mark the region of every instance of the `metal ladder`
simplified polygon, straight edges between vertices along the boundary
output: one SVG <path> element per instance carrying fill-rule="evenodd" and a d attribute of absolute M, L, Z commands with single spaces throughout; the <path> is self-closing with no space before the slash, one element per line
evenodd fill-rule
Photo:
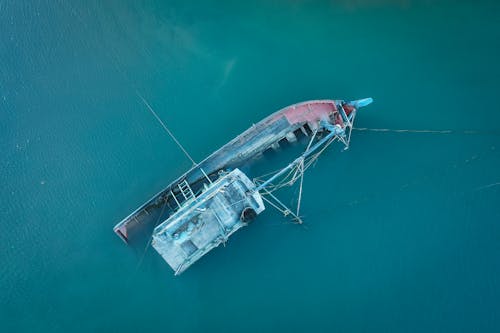
<path fill-rule="evenodd" d="M 184 197 L 186 201 L 187 201 L 195 196 L 189 184 L 186 180 L 184 180 L 178 184 L 178 187 L 180 191 Z"/>

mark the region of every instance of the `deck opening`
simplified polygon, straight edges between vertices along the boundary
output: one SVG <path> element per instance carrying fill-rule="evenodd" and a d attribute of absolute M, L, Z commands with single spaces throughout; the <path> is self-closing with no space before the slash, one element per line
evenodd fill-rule
<path fill-rule="evenodd" d="M 283 138 L 278 141 L 279 146 L 283 148 L 285 148 L 289 146 L 290 146 L 290 142 L 288 141 L 286 137 Z"/>
<path fill-rule="evenodd" d="M 308 123 L 305 123 L 302 127 L 306 132 L 309 137 L 313 132 Z"/>
<path fill-rule="evenodd" d="M 301 128 L 296 129 L 293 133 L 296 137 L 298 141 L 299 140 L 307 135 L 306 134 L 306 133 L 301 130 Z"/>

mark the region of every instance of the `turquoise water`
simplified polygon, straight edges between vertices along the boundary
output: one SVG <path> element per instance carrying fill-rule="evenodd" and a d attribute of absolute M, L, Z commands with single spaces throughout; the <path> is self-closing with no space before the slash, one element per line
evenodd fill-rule
<path fill-rule="evenodd" d="M 500 5 L 494 1 L 315 1 L 237 2 L 89 1 L 83 5 L 68 1 L 0 1 L 0 244 L 0 331 L 5 332 L 216 332 L 258 331 L 399 332 L 491 332 L 500 330 L 500 185 L 500 109 L 498 105 L 500 70 Z M 341 152 L 338 146 L 330 150 L 306 176 L 302 210 L 306 224 L 304 228 L 289 223 L 271 210 L 231 238 L 226 248 L 216 249 L 178 278 L 153 250 L 139 251 L 126 247 L 112 231 L 113 225 L 189 167 L 189 163 L 134 94 L 139 90 L 198 161 L 255 122 L 280 108 L 299 101 L 320 98 L 354 99 L 372 96 L 376 101 L 357 115 L 358 127 L 457 130 L 455 134 L 429 134 L 354 132 L 349 152 Z M 478 130 L 480 134 L 462 134 L 462 130 Z"/>

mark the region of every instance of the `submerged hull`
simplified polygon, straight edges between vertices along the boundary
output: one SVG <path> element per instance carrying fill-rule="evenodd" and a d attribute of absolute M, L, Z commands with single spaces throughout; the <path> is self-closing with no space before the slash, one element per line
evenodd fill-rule
<path fill-rule="evenodd" d="M 308 134 L 317 129 L 321 120 L 326 120 L 333 124 L 345 127 L 344 119 L 337 106 L 343 101 L 335 100 L 314 100 L 289 106 L 274 113 L 252 126 L 171 183 L 164 189 L 155 195 L 114 227 L 115 233 L 126 242 L 133 236 L 134 231 L 149 227 L 160 218 L 167 217 L 175 212 L 186 199 L 179 188 L 179 184 L 186 182 L 196 190 L 201 189 L 206 181 L 206 176 L 213 180 L 217 179 L 219 171 L 227 169 L 240 167 L 266 150 L 276 145 L 282 140 L 295 141 L 295 137 L 298 131 Z M 353 109 L 350 105 L 344 105 L 344 112 L 348 115 Z M 168 203 L 166 210 L 164 203 Z"/>

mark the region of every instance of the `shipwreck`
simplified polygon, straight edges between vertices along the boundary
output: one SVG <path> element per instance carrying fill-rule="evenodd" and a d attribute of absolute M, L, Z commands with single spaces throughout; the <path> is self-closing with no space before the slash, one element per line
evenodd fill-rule
<path fill-rule="evenodd" d="M 338 142 L 348 149 L 356 113 L 358 109 L 371 103 L 371 98 L 348 102 L 341 100 L 318 100 L 303 102 L 283 108 L 255 124 L 199 163 L 193 161 L 192 168 L 172 182 L 116 225 L 113 230 L 123 241 L 128 242 L 141 230 L 148 228 L 152 230 L 151 245 L 173 269 L 176 275 L 180 274 L 212 249 L 225 242 L 235 231 L 247 225 L 265 210 L 265 203 L 278 210 L 298 223 L 302 223 L 300 216 L 300 206 L 304 171 L 315 162 L 322 152 L 334 142 Z M 281 168 L 268 173 L 263 177 L 258 177 L 244 173 L 245 166 L 270 150 L 279 150 L 281 145 L 290 144 L 304 144 L 301 154 Z M 275 196 L 275 190 L 285 186 L 289 186 L 300 183 L 298 200 L 296 209 L 291 209 Z"/>

